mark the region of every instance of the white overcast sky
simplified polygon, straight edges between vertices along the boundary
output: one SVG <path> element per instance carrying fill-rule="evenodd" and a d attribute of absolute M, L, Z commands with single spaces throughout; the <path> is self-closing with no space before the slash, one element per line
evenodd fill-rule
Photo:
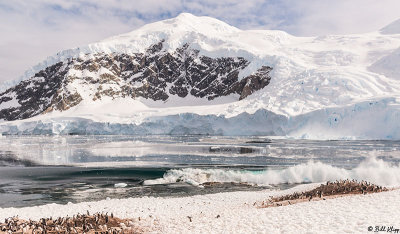
<path fill-rule="evenodd" d="M 183 12 L 187 12 L 200 16 L 204 15 L 217 18 L 242 29 L 275 29 L 284 30 L 294 35 L 308 36 L 334 34 L 360 33 L 374 31 L 400 18 L 400 0 L 202 0 L 57 0 L 0 0 L 0 81 L 14 79 L 23 74 L 25 70 L 59 51 L 97 41 L 110 36 L 131 31 L 147 23 L 174 17 Z"/>

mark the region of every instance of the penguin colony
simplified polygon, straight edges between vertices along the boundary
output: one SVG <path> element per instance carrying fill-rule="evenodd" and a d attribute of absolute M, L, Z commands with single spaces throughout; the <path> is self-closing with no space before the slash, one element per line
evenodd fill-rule
<path fill-rule="evenodd" d="M 365 181 L 360 182 L 355 180 L 339 180 L 332 182 L 328 181 L 326 184 L 322 184 L 316 188 L 312 190 L 300 193 L 296 192 L 292 194 L 287 195 L 278 197 L 271 197 L 267 201 L 263 201 L 260 207 L 264 208 L 267 207 L 271 207 L 287 205 L 291 205 L 300 202 L 315 200 L 325 200 L 325 198 L 353 194 L 360 194 L 375 193 L 384 191 L 388 191 L 388 189 L 384 187 L 375 185 Z"/>
<path fill-rule="evenodd" d="M 105 213 L 96 213 L 91 216 L 87 210 L 87 214 L 78 214 L 71 217 L 60 217 L 56 219 L 48 218 L 43 218 L 38 221 L 27 220 L 22 220 L 17 217 L 7 218 L 4 223 L 0 223 L 0 233 L 24 233 L 35 234 L 58 233 L 85 233 L 89 234 L 102 233 L 106 234 L 129 233 L 142 233 L 139 229 L 134 227 L 133 221 L 125 219 L 124 220 L 117 218 L 112 214 Z"/>

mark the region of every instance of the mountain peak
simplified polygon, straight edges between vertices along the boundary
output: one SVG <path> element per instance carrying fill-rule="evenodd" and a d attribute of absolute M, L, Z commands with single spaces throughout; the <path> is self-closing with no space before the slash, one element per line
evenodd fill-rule
<path fill-rule="evenodd" d="M 198 18 L 198 16 L 196 16 L 190 13 L 182 12 L 184 13 L 180 13 L 176 18 L 183 19 L 189 19 Z"/>
<path fill-rule="evenodd" d="M 110 47 L 112 52 L 115 47 L 121 48 L 122 47 L 127 48 L 132 52 L 144 52 L 143 49 L 148 47 L 161 41 L 165 41 L 165 49 L 174 50 L 186 43 L 193 44 L 204 44 L 205 41 L 209 42 L 214 45 L 220 44 L 231 35 L 241 32 L 241 30 L 224 22 L 214 18 L 206 16 L 198 16 L 188 13 L 182 13 L 174 18 L 164 20 L 148 24 L 128 33 L 115 36 L 103 40 L 99 43 L 90 44 L 91 49 L 96 48 L 102 48 L 102 50 L 108 52 Z"/>
<path fill-rule="evenodd" d="M 180 32 L 188 32 L 186 31 L 196 32 L 200 34 L 209 35 L 233 33 L 240 31 L 239 29 L 224 22 L 220 20 L 211 17 L 205 16 L 196 16 L 192 14 L 188 13 L 182 13 L 174 18 L 168 19 L 161 21 L 145 25 L 137 30 L 131 32 L 131 34 L 136 34 L 141 32 L 146 33 L 158 31 L 159 32 L 163 32 L 167 34 L 175 33 Z"/>
<path fill-rule="evenodd" d="M 399 19 L 395 21 L 382 28 L 380 31 L 382 34 L 400 34 L 400 19 Z"/>

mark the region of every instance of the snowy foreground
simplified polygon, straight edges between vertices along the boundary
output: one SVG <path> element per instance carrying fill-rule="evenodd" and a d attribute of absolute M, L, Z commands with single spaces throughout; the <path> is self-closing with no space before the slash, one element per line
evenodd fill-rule
<path fill-rule="evenodd" d="M 257 208 L 252 204 L 265 200 L 270 196 L 275 196 L 311 189 L 319 184 L 299 185 L 289 190 L 281 191 L 236 192 L 176 198 L 158 198 L 148 197 L 117 200 L 106 200 L 95 202 L 88 202 L 76 204 L 59 205 L 53 204 L 36 207 L 30 207 L 17 209 L 13 208 L 0 209 L 0 219 L 15 215 L 23 219 L 37 219 L 45 217 L 71 216 L 78 213 L 85 213 L 88 209 L 91 213 L 98 212 L 109 212 L 121 218 L 133 218 L 142 227 L 149 232 L 177 233 L 242 233 L 246 232 L 257 233 L 368 233 L 368 227 L 383 226 L 393 226 L 400 229 L 399 211 L 400 205 L 400 190 L 364 195 L 356 195 L 321 201 L 307 202 L 289 206 L 266 208 Z"/>

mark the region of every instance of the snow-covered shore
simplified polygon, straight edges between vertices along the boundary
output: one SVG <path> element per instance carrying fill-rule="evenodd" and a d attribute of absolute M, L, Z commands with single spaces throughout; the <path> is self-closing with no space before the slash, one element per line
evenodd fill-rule
<path fill-rule="evenodd" d="M 265 200 L 270 196 L 276 196 L 311 189 L 319 184 L 306 184 L 288 190 L 276 191 L 239 192 L 224 193 L 175 198 L 160 198 L 150 197 L 108 200 L 62 205 L 52 204 L 35 207 L 0 209 L 0 219 L 16 215 L 23 219 L 37 219 L 45 217 L 71 216 L 78 213 L 85 213 L 88 209 L 91 213 L 98 212 L 109 212 L 121 218 L 132 218 L 149 232 L 164 233 L 242 233 L 246 232 L 259 233 L 368 233 L 368 226 L 393 226 L 400 229 L 399 215 L 400 201 L 400 190 L 364 195 L 357 195 L 304 203 L 289 206 L 266 208 L 257 208 L 253 203 Z"/>

